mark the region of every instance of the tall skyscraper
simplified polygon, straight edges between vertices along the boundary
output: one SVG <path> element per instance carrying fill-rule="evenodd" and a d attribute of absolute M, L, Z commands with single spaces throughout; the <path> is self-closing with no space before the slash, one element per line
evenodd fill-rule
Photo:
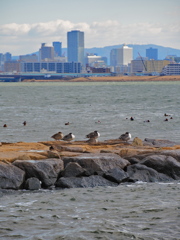
<path fill-rule="evenodd" d="M 84 64 L 84 32 L 78 31 L 79 30 L 74 30 L 72 31 L 67 33 L 67 39 L 68 57 L 68 62 L 80 62 L 83 66 Z"/>
<path fill-rule="evenodd" d="M 150 47 L 152 48 L 146 49 L 146 57 L 148 57 L 149 61 L 151 59 L 158 60 L 158 49 L 154 48 Z"/>
<path fill-rule="evenodd" d="M 55 55 L 56 57 L 60 57 L 62 54 L 62 43 L 60 42 L 53 42 L 53 44 Z"/>

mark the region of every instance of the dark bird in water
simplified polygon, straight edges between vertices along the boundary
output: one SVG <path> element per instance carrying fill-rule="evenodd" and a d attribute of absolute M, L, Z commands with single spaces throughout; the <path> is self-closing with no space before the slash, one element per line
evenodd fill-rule
<path fill-rule="evenodd" d="M 75 139 L 75 135 L 74 135 L 71 133 L 70 133 L 66 135 L 62 138 L 62 140 L 67 141 L 71 141 Z"/>
<path fill-rule="evenodd" d="M 169 115 L 165 113 L 164 116 L 171 116 Z"/>
<path fill-rule="evenodd" d="M 56 140 L 61 140 L 64 136 L 62 132 L 59 132 L 50 137 Z"/>
<path fill-rule="evenodd" d="M 131 138 L 131 134 L 129 132 L 125 132 L 127 133 L 121 135 L 119 138 L 120 140 L 128 142 L 126 141 L 129 141 Z"/>
<path fill-rule="evenodd" d="M 70 125 L 70 123 L 68 122 L 66 122 L 65 125 Z"/>
<path fill-rule="evenodd" d="M 91 140 L 91 138 L 98 139 L 96 138 L 100 137 L 100 133 L 97 131 L 93 131 L 95 132 L 92 132 L 86 135 L 86 138 L 90 138 Z"/>
<path fill-rule="evenodd" d="M 132 117 L 129 119 L 132 121 L 135 119 Z"/>
<path fill-rule="evenodd" d="M 3 127 L 7 127 L 7 124 L 4 124 Z"/>
<path fill-rule="evenodd" d="M 23 125 L 26 126 L 27 122 L 25 121 L 24 120 Z"/>
<path fill-rule="evenodd" d="M 164 121 L 168 121 L 167 117 Z"/>

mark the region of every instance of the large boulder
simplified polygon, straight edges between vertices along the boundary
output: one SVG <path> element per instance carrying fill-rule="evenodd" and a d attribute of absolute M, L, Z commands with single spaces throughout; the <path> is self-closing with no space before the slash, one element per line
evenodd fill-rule
<path fill-rule="evenodd" d="M 144 158 L 140 163 L 154 169 L 158 172 L 162 173 L 176 180 L 179 180 L 180 178 L 180 163 L 174 158 L 170 156 L 162 155 L 152 155 Z"/>
<path fill-rule="evenodd" d="M 123 170 L 119 168 L 113 168 L 115 169 L 110 169 L 109 171 L 104 174 L 104 177 L 109 180 L 114 182 L 119 183 L 126 181 L 128 181 L 129 177 L 128 173 L 127 173 Z"/>
<path fill-rule="evenodd" d="M 95 175 L 91 175 L 93 176 L 78 178 L 79 177 L 74 177 L 64 178 L 66 177 L 59 178 L 55 185 L 56 187 L 63 188 L 84 188 L 91 187 L 106 186 L 110 186 L 114 187 L 118 185 L 119 184 L 110 181 L 106 179 L 101 176 Z"/>
<path fill-rule="evenodd" d="M 60 159 L 48 159 L 44 160 L 25 160 L 27 161 L 21 160 L 17 160 L 13 162 L 13 165 L 25 171 L 26 173 L 26 178 L 36 177 L 37 178 L 42 182 L 42 187 L 46 187 L 45 188 L 52 186 L 56 182 L 59 172 L 63 170 L 64 168 L 64 164 L 62 160 Z"/>
<path fill-rule="evenodd" d="M 41 182 L 39 181 L 40 180 L 34 177 L 30 178 L 28 178 L 25 183 L 25 189 L 30 190 L 39 190 L 41 187 Z"/>
<path fill-rule="evenodd" d="M 161 153 L 159 154 L 163 155 L 170 156 L 174 158 L 179 162 L 180 162 L 180 149 L 175 149 L 177 150 L 167 150 L 161 151 Z"/>
<path fill-rule="evenodd" d="M 79 177 L 83 175 L 85 175 L 85 169 L 82 168 L 78 163 L 74 162 L 69 162 L 66 166 L 64 170 L 61 174 L 61 176 L 66 177 Z"/>
<path fill-rule="evenodd" d="M 24 181 L 25 177 L 25 172 L 17 167 L 9 163 L 0 162 L 0 188 L 3 189 L 17 189 L 21 188 L 22 185 Z"/>
<path fill-rule="evenodd" d="M 162 181 L 164 182 L 168 181 L 172 181 L 173 179 L 161 173 L 159 173 L 155 170 L 151 168 L 141 164 L 135 164 L 127 167 L 127 172 L 131 181 L 134 182 L 138 181 L 147 182 L 158 182 Z"/>
<path fill-rule="evenodd" d="M 118 168 L 123 169 L 129 165 L 130 165 L 129 161 L 120 157 L 119 155 L 110 153 L 104 153 L 96 154 L 92 153 L 90 154 L 82 154 L 78 156 L 70 157 L 64 157 L 61 159 L 65 162 L 64 163 L 65 168 L 66 166 L 69 162 L 77 162 L 80 166 L 86 170 L 86 175 L 93 175 L 97 174 L 98 175 L 102 175 L 109 170 L 114 168 Z"/>

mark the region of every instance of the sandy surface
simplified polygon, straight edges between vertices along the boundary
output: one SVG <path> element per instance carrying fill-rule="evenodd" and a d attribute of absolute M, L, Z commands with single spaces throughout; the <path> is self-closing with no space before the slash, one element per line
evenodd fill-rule
<path fill-rule="evenodd" d="M 169 76 L 115 76 L 97 77 L 83 77 L 64 80 L 33 80 L 35 79 L 27 80 L 22 81 L 24 82 L 65 82 L 87 82 L 122 82 L 145 81 L 180 81 L 180 75 L 173 75 Z"/>
<path fill-rule="evenodd" d="M 135 142 L 125 143 L 119 140 L 115 139 L 116 140 L 109 140 L 104 142 L 100 142 L 95 144 L 89 144 L 86 142 L 79 141 L 75 141 L 71 143 L 69 143 L 62 141 L 35 142 L 27 143 L 28 142 L 8 143 L 1 143 L 0 148 L 0 161 L 5 161 L 12 162 L 16 160 L 38 160 L 50 158 L 58 158 L 62 156 L 75 156 L 83 153 L 81 152 L 98 153 L 114 153 L 118 154 L 123 157 L 128 156 L 132 156 L 142 152 L 149 152 L 163 150 L 171 150 L 180 149 L 180 145 L 176 145 L 172 147 L 163 147 L 159 148 L 152 146 L 144 146 L 140 143 L 133 144 Z M 50 145 L 56 148 L 52 151 L 49 150 Z"/>

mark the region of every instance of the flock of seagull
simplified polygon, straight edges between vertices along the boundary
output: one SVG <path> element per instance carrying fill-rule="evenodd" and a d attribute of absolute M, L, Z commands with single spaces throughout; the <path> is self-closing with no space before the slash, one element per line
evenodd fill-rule
<path fill-rule="evenodd" d="M 68 134 L 64 136 L 62 132 L 59 132 L 55 134 L 50 137 L 54 139 L 55 140 L 61 140 L 70 142 L 71 141 L 75 139 L 75 135 L 71 133 Z M 99 132 L 95 130 L 96 131 L 91 132 L 84 137 L 88 138 L 87 142 L 90 143 L 97 143 L 98 141 L 98 137 L 100 137 L 100 133 Z M 126 142 L 130 140 L 131 138 L 131 134 L 128 132 L 127 132 L 123 134 L 118 138 L 121 140 Z"/>

